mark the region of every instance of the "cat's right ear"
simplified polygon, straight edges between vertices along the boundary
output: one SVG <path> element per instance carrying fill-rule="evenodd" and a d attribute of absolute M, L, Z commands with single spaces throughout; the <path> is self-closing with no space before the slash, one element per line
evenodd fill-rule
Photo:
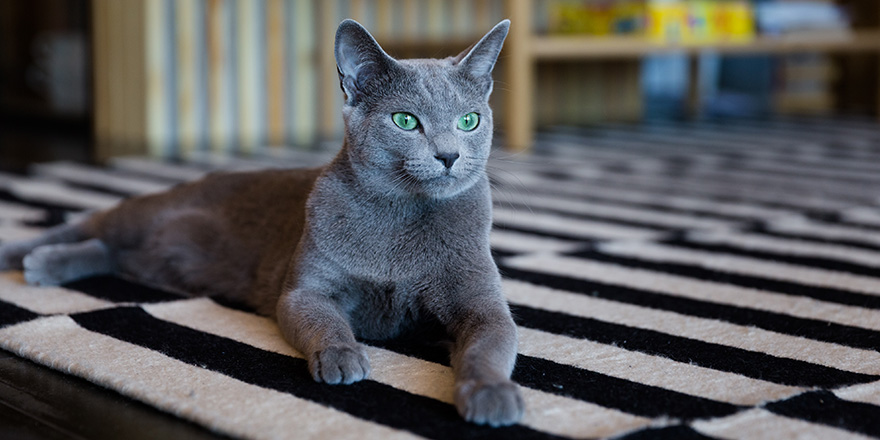
<path fill-rule="evenodd" d="M 335 55 L 341 87 L 345 95 L 346 104 L 355 105 L 362 97 L 367 90 L 370 83 L 397 64 L 395 60 L 386 54 L 369 32 L 361 25 L 352 19 L 346 19 L 338 27 L 335 39 Z"/>

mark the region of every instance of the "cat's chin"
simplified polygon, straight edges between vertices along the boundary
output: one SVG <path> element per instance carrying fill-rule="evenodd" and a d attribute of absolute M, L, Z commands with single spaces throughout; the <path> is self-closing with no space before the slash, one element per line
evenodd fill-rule
<path fill-rule="evenodd" d="M 469 179 L 464 177 L 448 175 L 443 175 L 421 181 L 420 190 L 421 195 L 435 199 L 446 199 L 454 197 L 460 194 L 472 186 L 476 182 L 472 179 Z"/>

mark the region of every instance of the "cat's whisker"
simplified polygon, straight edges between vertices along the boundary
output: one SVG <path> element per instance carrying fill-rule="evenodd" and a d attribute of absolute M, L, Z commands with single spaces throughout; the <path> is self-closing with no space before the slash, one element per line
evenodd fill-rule
<path fill-rule="evenodd" d="M 517 204 L 528 207 L 530 213 L 533 213 L 530 204 L 526 201 L 525 195 L 534 196 L 531 192 L 530 188 L 522 182 L 517 174 L 510 170 L 499 168 L 494 168 L 490 165 L 487 172 L 490 177 L 490 183 L 494 191 L 493 193 L 499 196 L 505 196 L 510 208 L 515 209 Z M 499 175 L 494 172 L 497 171 L 503 172 L 512 176 L 515 182 L 506 181 Z M 492 178 L 501 183 L 501 186 L 492 182 Z M 519 196 L 519 200 L 513 200 Z"/>
<path fill-rule="evenodd" d="M 386 197 L 393 198 L 400 189 L 403 192 L 407 192 L 411 189 L 408 184 L 408 179 L 409 175 L 401 169 L 398 169 L 393 175 L 391 183 L 391 187 L 385 194 Z"/>

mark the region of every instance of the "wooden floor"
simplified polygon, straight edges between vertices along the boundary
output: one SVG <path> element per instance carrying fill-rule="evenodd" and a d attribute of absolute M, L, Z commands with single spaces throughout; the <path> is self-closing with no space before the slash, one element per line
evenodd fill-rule
<path fill-rule="evenodd" d="M 18 357 L 9 352 L 0 350 L 0 438 L 24 440 L 39 439 L 153 439 L 214 440 L 228 438 L 210 432 L 197 425 L 184 421 L 81 379 L 66 375 Z"/>

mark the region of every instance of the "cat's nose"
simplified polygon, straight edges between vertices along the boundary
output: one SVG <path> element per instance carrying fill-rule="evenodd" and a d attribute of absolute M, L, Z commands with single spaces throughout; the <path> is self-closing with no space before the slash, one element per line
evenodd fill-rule
<path fill-rule="evenodd" d="M 435 155 L 436 159 L 442 162 L 447 169 L 451 168 L 456 160 L 460 157 L 460 154 L 456 152 L 457 153 L 439 153 Z"/>

